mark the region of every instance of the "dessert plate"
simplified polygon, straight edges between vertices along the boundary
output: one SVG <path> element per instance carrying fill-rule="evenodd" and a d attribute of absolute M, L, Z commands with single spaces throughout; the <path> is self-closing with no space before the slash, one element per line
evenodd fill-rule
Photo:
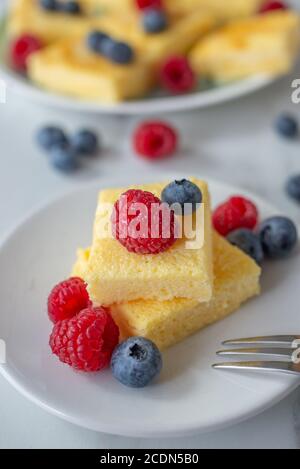
<path fill-rule="evenodd" d="M 95 430 L 115 434 L 140 437 L 179 436 L 214 430 L 233 424 L 256 414 L 277 402 L 299 385 L 299 379 L 294 376 L 235 373 L 213 370 L 210 365 L 218 360 L 215 354 L 224 339 L 249 336 L 297 333 L 299 327 L 299 303 L 300 299 L 299 282 L 300 256 L 299 250 L 289 259 L 264 265 L 262 295 L 245 305 L 235 314 L 197 334 L 163 353 L 164 367 L 160 379 L 147 388 L 138 390 L 124 387 L 112 378 L 110 370 L 97 374 L 81 374 L 60 363 L 50 352 L 48 341 L 51 325 L 46 314 L 46 299 L 53 285 L 68 276 L 75 257 L 76 247 L 90 243 L 93 218 L 97 191 L 103 187 L 148 181 L 119 179 L 114 178 L 66 195 L 29 216 L 0 245 L 1 282 L 0 287 L 1 306 L 0 325 L 0 338 L 6 341 L 7 357 L 6 364 L 0 367 L 1 374 L 26 397 L 48 411 L 75 424 Z M 213 181 L 209 181 L 214 205 L 235 192 L 250 196 L 245 191 Z M 250 194 L 259 207 L 263 218 L 279 212 L 264 201 Z M 174 179 L 175 175 L 160 175 L 159 179 Z"/>

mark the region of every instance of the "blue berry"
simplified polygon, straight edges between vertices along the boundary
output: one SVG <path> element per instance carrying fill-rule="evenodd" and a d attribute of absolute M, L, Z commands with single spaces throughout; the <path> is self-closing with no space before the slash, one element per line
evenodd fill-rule
<path fill-rule="evenodd" d="M 287 114 L 281 114 L 277 119 L 275 123 L 275 126 L 278 133 L 282 136 L 290 139 L 295 138 L 298 134 L 299 127 L 298 124 L 297 120 L 292 116 Z"/>
<path fill-rule="evenodd" d="M 108 35 L 100 31 L 95 30 L 91 32 L 88 36 L 87 41 L 88 47 L 93 51 L 98 53 L 102 53 L 102 49 L 103 41 L 109 39 Z"/>
<path fill-rule="evenodd" d="M 73 148 L 77 154 L 82 155 L 92 155 L 96 153 L 99 147 L 98 138 L 96 134 L 92 131 L 83 129 L 76 133 L 73 137 L 71 143 Z"/>
<path fill-rule="evenodd" d="M 264 221 L 259 227 L 258 232 L 265 255 L 270 258 L 282 258 L 291 253 L 297 243 L 298 237 L 297 229 L 293 221 L 288 218 L 281 216 L 274 216 Z"/>
<path fill-rule="evenodd" d="M 78 168 L 79 164 L 77 155 L 75 151 L 70 147 L 63 148 L 59 146 L 53 147 L 50 151 L 49 155 L 49 159 L 52 166 L 61 171 L 65 172 L 69 172 L 73 171 Z"/>
<path fill-rule="evenodd" d="M 197 204 L 200 204 L 202 201 L 202 195 L 201 191 L 198 186 L 191 182 L 185 179 L 180 180 L 176 180 L 165 187 L 162 193 L 161 197 L 162 201 L 170 205 L 179 204 L 181 206 L 176 209 L 176 205 L 173 208 L 175 213 L 180 214 L 189 214 L 197 209 Z"/>
<path fill-rule="evenodd" d="M 81 9 L 80 4 L 76 1 L 71 0 L 69 1 L 64 1 L 60 3 L 60 7 L 59 7 L 62 12 L 69 14 L 76 15 L 81 13 Z"/>
<path fill-rule="evenodd" d="M 159 9 L 149 8 L 145 10 L 143 17 L 143 26 L 144 30 L 148 33 L 159 33 L 165 30 L 166 29 L 168 24 L 167 17 L 164 11 L 163 11 Z"/>
<path fill-rule="evenodd" d="M 132 337 L 123 342 L 117 347 L 113 353 L 111 361 L 111 367 L 113 375 L 116 379 L 126 386 L 137 388 L 141 388 L 146 386 L 160 373 L 162 366 L 162 359 L 161 354 L 156 345 L 151 341 L 142 337 Z"/>
<path fill-rule="evenodd" d="M 57 0 L 40 0 L 40 2 L 39 2 L 42 9 L 49 11 L 55 11 L 59 10 L 59 4 Z"/>
<path fill-rule="evenodd" d="M 133 61 L 134 55 L 133 49 L 127 44 L 123 42 L 117 42 L 109 38 L 102 42 L 101 52 L 109 59 L 114 62 L 120 64 L 127 64 Z"/>
<path fill-rule="evenodd" d="M 47 126 L 40 129 L 37 134 L 37 141 L 40 146 L 47 151 L 54 147 L 61 146 L 59 147 L 64 147 L 68 146 L 68 139 L 66 135 L 63 130 L 58 127 L 52 126 Z"/>
<path fill-rule="evenodd" d="M 300 202 L 300 174 L 297 174 L 297 175 L 290 177 L 287 182 L 286 187 L 287 194 L 292 198 L 298 202 Z"/>
<path fill-rule="evenodd" d="M 261 265 L 264 257 L 262 246 L 260 240 L 258 236 L 250 230 L 245 228 L 241 228 L 233 231 L 227 236 L 227 240 L 233 245 L 239 248 L 249 256 L 255 260 L 258 265 Z"/>

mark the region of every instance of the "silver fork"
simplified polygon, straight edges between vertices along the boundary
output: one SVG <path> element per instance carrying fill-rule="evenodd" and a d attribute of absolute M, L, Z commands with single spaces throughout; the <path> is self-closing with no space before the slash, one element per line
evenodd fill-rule
<path fill-rule="evenodd" d="M 235 358 L 243 356 L 252 357 L 258 356 L 271 360 L 259 361 L 229 362 L 217 363 L 211 366 L 216 369 L 273 372 L 279 372 L 296 375 L 300 376 L 300 335 L 276 335 L 272 336 L 266 336 L 223 341 L 222 345 L 227 346 L 249 346 L 246 348 L 234 348 L 221 350 L 217 352 L 218 356 Z"/>

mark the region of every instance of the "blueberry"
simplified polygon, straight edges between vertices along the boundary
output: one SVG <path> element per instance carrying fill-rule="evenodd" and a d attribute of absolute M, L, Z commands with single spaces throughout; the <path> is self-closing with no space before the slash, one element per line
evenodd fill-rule
<path fill-rule="evenodd" d="M 160 373 L 162 366 L 162 359 L 161 354 L 156 345 L 151 341 L 142 337 L 132 337 L 123 342 L 117 347 L 113 353 L 111 361 L 111 367 L 113 375 L 116 379 L 126 386 L 137 388 L 141 388 L 146 386 Z"/>
<path fill-rule="evenodd" d="M 264 257 L 262 246 L 260 240 L 258 236 L 250 230 L 245 228 L 241 228 L 233 231 L 227 236 L 227 240 L 233 245 L 239 248 L 249 256 L 255 260 L 258 265 L 261 265 Z"/>
<path fill-rule="evenodd" d="M 80 4 L 76 1 L 71 0 L 69 1 L 64 1 L 60 3 L 60 10 L 65 13 L 69 14 L 76 15 L 81 13 L 81 9 Z"/>
<path fill-rule="evenodd" d="M 295 200 L 299 202 L 300 202 L 300 173 L 289 178 L 286 185 L 286 191 L 289 196 Z"/>
<path fill-rule="evenodd" d="M 181 208 L 176 210 L 176 205 L 174 208 L 174 212 L 178 214 L 184 214 L 186 215 L 191 213 L 197 209 L 197 204 L 200 204 L 202 201 L 202 195 L 201 191 L 198 186 L 191 182 L 185 179 L 180 180 L 176 180 L 165 187 L 161 195 L 162 201 L 170 205 L 179 204 Z"/>
<path fill-rule="evenodd" d="M 91 32 L 88 36 L 87 41 L 88 47 L 93 51 L 98 53 L 102 53 L 102 47 L 103 41 L 109 39 L 108 35 L 100 31 L 95 30 Z"/>
<path fill-rule="evenodd" d="M 293 221 L 286 217 L 280 216 L 274 216 L 264 221 L 259 227 L 258 232 L 265 255 L 270 258 L 282 258 L 288 255 L 293 250 L 297 243 L 298 237 L 297 229 Z"/>
<path fill-rule="evenodd" d="M 127 64 L 132 61 L 134 57 L 134 53 L 132 48 L 127 44 L 123 42 L 117 42 L 109 38 L 102 42 L 101 52 L 108 58 L 112 61 L 119 64 Z"/>
<path fill-rule="evenodd" d="M 59 4 L 57 0 L 40 0 L 40 2 L 39 2 L 42 9 L 49 11 L 55 11 L 59 10 Z"/>
<path fill-rule="evenodd" d="M 78 168 L 78 159 L 75 151 L 70 147 L 63 148 L 59 146 L 53 147 L 50 151 L 49 155 L 49 159 L 52 166 L 61 171 L 65 172 L 69 172 L 73 171 Z"/>
<path fill-rule="evenodd" d="M 297 120 L 292 116 L 287 114 L 283 114 L 279 116 L 275 122 L 275 127 L 278 133 L 282 136 L 290 139 L 294 138 L 298 135 L 298 131 L 299 129 Z"/>
<path fill-rule="evenodd" d="M 82 155 L 92 155 L 96 153 L 99 147 L 98 138 L 96 134 L 92 131 L 83 129 L 76 133 L 73 137 L 71 143 L 73 148 L 77 154 Z"/>
<path fill-rule="evenodd" d="M 52 126 L 47 126 L 40 129 L 37 134 L 37 141 L 40 146 L 47 151 L 51 149 L 52 147 L 56 146 L 64 147 L 68 146 L 68 140 L 66 135 L 63 130 L 58 127 Z"/>
<path fill-rule="evenodd" d="M 165 30 L 166 29 L 168 24 L 167 17 L 164 11 L 163 11 L 159 9 L 149 8 L 145 10 L 143 17 L 143 26 L 144 30 L 148 33 L 159 33 Z"/>

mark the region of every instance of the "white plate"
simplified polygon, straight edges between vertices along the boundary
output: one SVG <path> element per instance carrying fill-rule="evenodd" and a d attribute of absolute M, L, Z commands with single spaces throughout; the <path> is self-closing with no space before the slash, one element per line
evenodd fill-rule
<path fill-rule="evenodd" d="M 48 338 L 51 328 L 46 312 L 46 300 L 51 287 L 69 274 L 77 246 L 89 244 L 97 190 L 108 185 L 127 184 L 127 180 L 118 181 L 114 179 L 68 195 L 50 204 L 31 216 L 10 235 L 0 248 L 1 281 L 0 286 L 1 309 L 0 322 L 0 336 L 7 343 L 7 364 L 0 367 L 1 372 L 14 387 L 31 400 L 48 411 L 71 422 L 91 429 L 114 434 L 144 437 L 185 435 L 217 429 L 248 418 L 274 404 L 299 385 L 299 379 L 289 376 L 236 373 L 213 370 L 210 365 L 216 361 L 215 353 L 224 339 L 263 334 L 299 333 L 299 306 L 300 298 L 299 283 L 300 255 L 298 251 L 290 259 L 264 266 L 263 295 L 246 304 L 239 312 L 204 330 L 164 353 L 164 368 L 160 379 L 154 384 L 143 390 L 132 390 L 124 387 L 113 379 L 109 370 L 95 375 L 83 375 L 60 363 L 49 351 Z M 214 205 L 234 193 L 242 193 L 239 189 L 210 181 Z M 276 213 L 268 204 L 252 195 L 258 204 L 263 217 Z"/>

